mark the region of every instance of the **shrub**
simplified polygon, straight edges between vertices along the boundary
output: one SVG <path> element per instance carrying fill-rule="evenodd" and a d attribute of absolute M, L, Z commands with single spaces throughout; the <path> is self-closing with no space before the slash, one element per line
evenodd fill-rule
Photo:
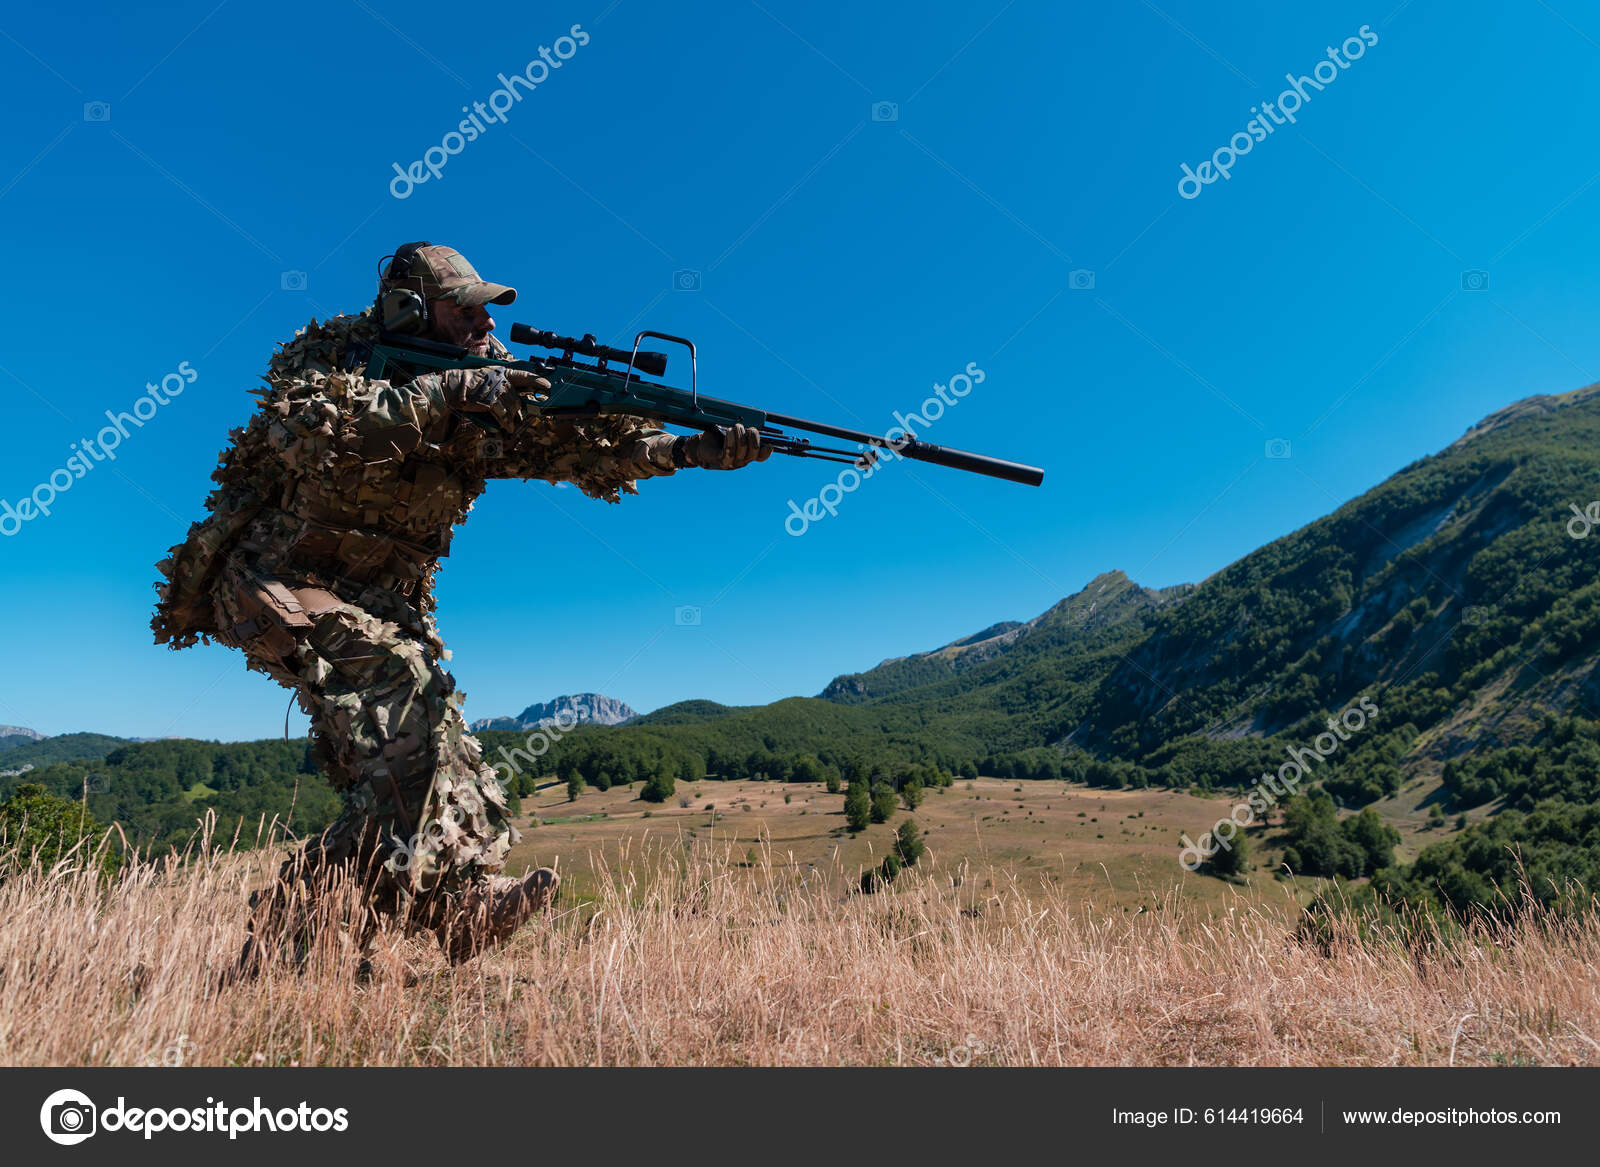
<path fill-rule="evenodd" d="M 1209 866 L 1215 873 L 1226 876 L 1241 875 L 1250 869 L 1250 845 L 1246 834 L 1242 830 L 1234 833 L 1227 846 L 1219 846 L 1209 860 Z"/>
<path fill-rule="evenodd" d="M 865 786 L 854 782 L 847 791 L 844 801 L 844 809 L 848 826 L 851 831 L 858 832 L 865 829 L 871 820 L 872 810 L 870 796 Z"/>
<path fill-rule="evenodd" d="M 926 852 L 922 834 L 914 820 L 906 817 L 901 823 L 898 829 L 892 855 L 907 866 L 915 865 Z"/>
<path fill-rule="evenodd" d="M 663 803 L 675 793 L 675 779 L 670 775 L 663 773 L 653 774 L 644 784 L 638 797 L 645 802 Z"/>
<path fill-rule="evenodd" d="M 96 853 L 96 846 L 106 828 L 87 813 L 82 804 L 51 794 L 41 785 L 29 783 L 19 786 L 10 799 L 0 805 L 0 849 L 8 851 L 15 847 L 17 861 L 25 864 L 36 858 L 46 870 L 82 844 L 78 853 L 84 863 L 92 863 L 103 875 L 110 875 L 120 867 L 122 859 L 105 848 Z"/>

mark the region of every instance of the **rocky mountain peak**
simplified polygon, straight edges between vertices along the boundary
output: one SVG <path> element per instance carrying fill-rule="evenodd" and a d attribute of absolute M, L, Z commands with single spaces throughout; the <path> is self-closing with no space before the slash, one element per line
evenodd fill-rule
<path fill-rule="evenodd" d="M 613 698 L 598 693 L 581 693 L 555 697 L 548 701 L 531 704 L 515 717 L 484 718 L 470 724 L 473 731 L 492 730 L 526 731 L 559 721 L 566 723 L 573 722 L 610 726 L 624 723 L 638 716 L 637 712 L 626 704 Z"/>

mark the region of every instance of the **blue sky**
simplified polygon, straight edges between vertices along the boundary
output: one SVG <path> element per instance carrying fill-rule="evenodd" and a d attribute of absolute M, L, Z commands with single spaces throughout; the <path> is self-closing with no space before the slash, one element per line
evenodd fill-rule
<path fill-rule="evenodd" d="M 1153 587 L 1196 580 L 1353 497 L 1514 399 L 1597 380 L 1595 88 L 1600 72 L 1600 4 L 1376 3 L 1148 3 L 572 3 L 475 6 L 444 22 L 438 5 L 349 2 L 257 6 L 201 0 L 147 12 L 101 3 L 19 9 L 0 18 L 0 87 L 8 112 L 0 195 L 7 236 L 0 498 L 15 504 L 67 463 L 73 446 L 186 362 L 197 378 L 42 514 L 0 538 L 6 667 L 0 673 L 0 723 L 145 736 L 258 737 L 282 733 L 286 694 L 219 646 L 172 653 L 149 641 L 154 563 L 200 513 L 211 469 L 273 347 L 310 318 L 364 305 L 378 258 L 409 238 L 450 243 L 521 296 L 496 319 L 625 342 L 640 327 L 693 337 L 706 392 L 878 432 L 974 361 L 987 377 L 926 432 L 929 440 L 1045 466 L 1041 490 L 915 465 L 890 465 L 799 538 L 784 532 L 788 501 L 814 497 L 837 467 L 783 458 L 734 474 L 684 472 L 612 507 L 543 483 L 495 482 L 460 533 L 439 580 L 440 620 L 471 717 L 507 714 L 558 693 L 598 689 L 644 710 L 694 696 L 741 704 L 817 692 L 835 675 L 1041 611 L 1111 567 Z M 588 38 L 406 199 L 390 194 L 395 162 L 407 167 L 576 24 Z M 1177 188 L 1283 90 L 1365 26 L 1376 40 L 1333 78 L 1193 199 Z"/>

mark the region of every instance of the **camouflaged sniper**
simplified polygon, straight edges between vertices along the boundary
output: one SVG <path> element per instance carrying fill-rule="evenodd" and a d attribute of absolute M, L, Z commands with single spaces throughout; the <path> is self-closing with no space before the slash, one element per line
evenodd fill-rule
<path fill-rule="evenodd" d="M 177 649 L 210 639 L 244 651 L 249 666 L 292 689 L 311 720 L 314 757 L 346 802 L 338 822 L 284 867 L 274 896 L 280 901 L 331 864 L 369 865 L 379 873 L 370 888 L 372 908 L 386 915 L 408 908 L 413 927 L 438 928 L 465 891 L 500 869 L 518 834 L 510 824 L 504 793 L 465 724 L 435 620 L 434 578 L 452 536 L 492 477 L 571 482 L 591 497 L 616 503 L 641 478 L 673 473 L 673 437 L 628 416 L 578 421 L 528 416 L 519 393 L 478 369 L 369 381 L 361 375 L 377 325 L 370 310 L 310 324 L 272 358 L 256 412 L 221 454 L 205 516 L 161 564 L 154 638 Z M 481 281 L 464 260 L 429 292 L 486 302 L 515 291 Z"/>

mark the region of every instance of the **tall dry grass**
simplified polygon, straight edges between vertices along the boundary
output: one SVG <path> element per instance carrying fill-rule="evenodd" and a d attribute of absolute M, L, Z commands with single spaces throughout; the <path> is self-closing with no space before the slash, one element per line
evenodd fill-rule
<path fill-rule="evenodd" d="M 1381 928 L 1366 934 L 1340 924 L 1325 949 L 1295 942 L 1280 915 L 1247 903 L 1203 916 L 1172 893 L 1135 915 L 1022 889 L 1003 873 L 921 866 L 904 872 L 891 894 L 849 895 L 856 872 L 797 869 L 770 853 L 758 862 L 676 843 L 627 848 L 598 862 L 592 897 L 568 895 L 505 949 L 452 970 L 431 945 L 383 932 L 367 971 L 334 930 L 303 971 L 274 966 L 256 980 L 218 987 L 241 942 L 247 890 L 273 870 L 282 852 L 199 847 L 187 862 L 136 863 L 108 887 L 69 866 L 11 874 L 0 886 L 0 1063 L 36 1065 L 216 1064 L 449 1065 L 573 1064 L 1442 1065 L 1600 1063 L 1600 921 L 1526 917 L 1514 924 L 1478 923 L 1446 942 L 1422 946 Z M 355 906 L 348 894 L 328 908 L 334 916 Z"/>

